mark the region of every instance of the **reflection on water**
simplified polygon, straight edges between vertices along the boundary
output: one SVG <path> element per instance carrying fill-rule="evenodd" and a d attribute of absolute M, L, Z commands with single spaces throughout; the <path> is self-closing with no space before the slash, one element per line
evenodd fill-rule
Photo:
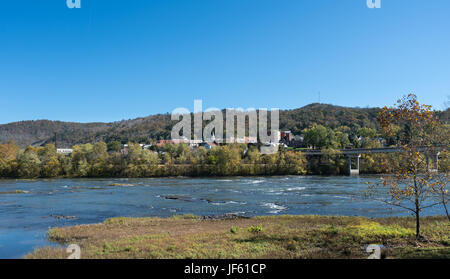
<path fill-rule="evenodd" d="M 50 227 L 103 222 L 107 218 L 122 216 L 138 217 L 147 216 L 169 217 L 175 214 L 220 215 L 231 213 L 249 216 L 287 214 L 303 214 L 361 216 L 374 217 L 407 215 L 408 212 L 390 208 L 381 203 L 364 199 L 363 194 L 367 187 L 365 182 L 376 181 L 377 177 L 307 177 L 286 176 L 282 177 L 229 178 L 205 179 L 169 178 L 139 179 L 108 179 L 0 180 L 0 258 L 17 258 L 37 247 L 49 244 L 44 236 Z M 429 208 L 424 215 L 434 215 L 441 214 L 441 208 Z"/>

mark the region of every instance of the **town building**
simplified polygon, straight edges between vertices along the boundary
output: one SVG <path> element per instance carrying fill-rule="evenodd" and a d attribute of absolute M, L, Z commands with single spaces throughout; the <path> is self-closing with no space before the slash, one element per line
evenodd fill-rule
<path fill-rule="evenodd" d="M 289 142 L 293 140 L 294 140 L 294 134 L 290 131 L 282 131 L 280 137 L 281 135 L 281 140 L 286 140 L 284 141 Z"/>

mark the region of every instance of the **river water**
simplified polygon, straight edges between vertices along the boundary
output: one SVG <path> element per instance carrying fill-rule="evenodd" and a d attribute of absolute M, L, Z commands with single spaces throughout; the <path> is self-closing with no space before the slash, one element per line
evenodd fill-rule
<path fill-rule="evenodd" d="M 338 215 L 375 217 L 392 216 L 405 216 L 409 213 L 372 200 L 364 199 L 364 193 L 367 188 L 366 182 L 375 182 L 380 180 L 375 176 L 347 177 L 293 176 L 263 177 L 205 178 L 198 179 L 188 178 L 115 179 L 0 180 L 0 258 L 19 258 L 36 248 L 54 244 L 47 242 L 46 233 L 50 227 L 97 223 L 112 217 L 137 217 L 150 216 L 167 217 L 179 214 L 192 214 L 201 216 L 220 215 L 232 213 L 248 216 L 292 214 Z M 442 208 L 436 207 L 427 209 L 423 215 L 442 215 Z M 113 184 L 119 184 L 122 186 L 109 186 Z"/>

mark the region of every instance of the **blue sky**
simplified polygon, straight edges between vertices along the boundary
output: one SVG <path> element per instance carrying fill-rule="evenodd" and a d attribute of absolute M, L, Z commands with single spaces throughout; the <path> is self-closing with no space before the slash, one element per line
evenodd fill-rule
<path fill-rule="evenodd" d="M 365 0 L 111 0 L 81 0 L 82 9 L 68 9 L 64 0 L 2 0 L 0 5 L 0 93 L 1 98 L 0 123 L 24 120 L 45 119 L 84 122 L 128 119 L 151 114 L 169 112 L 178 107 L 186 107 L 193 111 L 193 99 L 202 99 L 204 108 L 213 107 L 297 108 L 313 102 L 320 102 L 348 106 L 380 106 L 393 104 L 401 95 L 414 91 L 421 101 L 442 110 L 450 94 L 450 0 L 382 0 L 382 9 L 367 9 Z"/>

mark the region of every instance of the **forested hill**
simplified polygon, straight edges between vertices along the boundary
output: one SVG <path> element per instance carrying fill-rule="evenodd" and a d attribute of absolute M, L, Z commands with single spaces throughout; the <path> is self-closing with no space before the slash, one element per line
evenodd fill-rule
<path fill-rule="evenodd" d="M 315 124 L 318 124 L 332 128 L 336 128 L 342 126 L 347 126 L 353 129 L 363 127 L 378 128 L 378 123 L 377 121 L 378 113 L 381 109 L 377 108 L 352 108 L 323 104 L 314 103 L 298 109 L 281 111 L 280 114 L 280 128 L 283 130 L 290 130 L 295 134 L 299 134 L 303 129 L 308 128 Z"/>
<path fill-rule="evenodd" d="M 55 121 L 43 120 L 38 120 L 36 121 L 23 121 L 0 125 L 0 142 L 5 143 L 12 140 L 22 147 L 30 145 L 38 146 L 54 140 L 55 133 L 57 133 L 57 138 L 61 143 L 61 147 L 68 146 L 73 143 L 76 143 L 83 138 L 91 136 L 112 126 L 110 123 L 79 123 Z"/>
<path fill-rule="evenodd" d="M 57 147 L 70 147 L 76 144 L 97 141 L 108 141 L 117 140 L 124 143 L 129 141 L 142 143 L 160 139 L 169 139 L 172 126 L 177 122 L 170 120 L 170 114 L 158 114 L 146 117 L 109 123 L 79 123 L 43 120 L 33 121 L 24 121 L 0 125 L 0 142 L 5 143 L 12 139 L 22 147 L 29 145 L 42 145 L 54 141 L 55 133 L 57 134 Z M 297 109 L 280 111 L 280 130 L 291 130 L 297 135 L 304 129 L 310 127 L 314 124 L 319 124 L 333 128 L 346 125 L 354 130 L 360 127 L 366 127 L 377 128 L 377 115 L 380 110 L 379 108 L 352 108 L 316 103 Z M 442 112 L 437 112 L 439 118 L 445 122 L 449 123 L 449 109 Z"/>

